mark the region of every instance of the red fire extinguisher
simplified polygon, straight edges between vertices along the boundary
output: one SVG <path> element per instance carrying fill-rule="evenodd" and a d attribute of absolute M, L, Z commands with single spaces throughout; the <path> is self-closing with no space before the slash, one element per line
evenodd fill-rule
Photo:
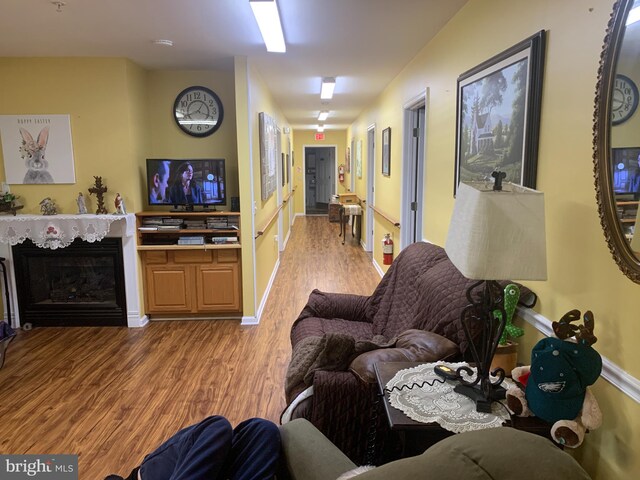
<path fill-rule="evenodd" d="M 384 238 L 382 244 L 383 242 L 383 265 L 391 265 L 393 260 L 393 250 L 394 244 L 392 239 L 390 233 L 386 233 Z"/>

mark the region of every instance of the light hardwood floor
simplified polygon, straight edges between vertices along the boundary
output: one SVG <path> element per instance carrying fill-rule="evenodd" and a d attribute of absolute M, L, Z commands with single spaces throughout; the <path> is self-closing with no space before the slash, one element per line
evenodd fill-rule
<path fill-rule="evenodd" d="M 368 255 L 347 236 L 347 245 L 341 245 L 336 224 L 329 224 L 327 217 L 297 217 L 259 326 L 240 326 L 238 321 L 182 321 L 152 322 L 143 329 L 111 328 L 39 328 L 20 332 L 8 349 L 4 368 L 0 370 L 0 453 L 27 454 L 79 453 L 80 479 L 100 480 L 109 473 L 127 474 L 144 456 L 177 430 L 212 414 L 225 415 L 233 425 L 247 418 L 257 416 L 277 422 L 284 407 L 284 377 L 290 356 L 289 330 L 313 288 L 328 291 L 371 294 L 380 279 Z"/>

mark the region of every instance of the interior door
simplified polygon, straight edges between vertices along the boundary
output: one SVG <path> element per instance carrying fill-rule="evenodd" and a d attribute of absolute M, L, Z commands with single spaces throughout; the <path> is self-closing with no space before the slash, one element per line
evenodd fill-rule
<path fill-rule="evenodd" d="M 425 128 L 426 112 L 424 104 L 405 111 L 405 140 L 408 147 L 405 151 L 405 155 L 403 179 L 404 192 L 402 224 L 408 226 L 401 231 L 402 248 L 422 239 L 423 199 L 425 144 Z"/>

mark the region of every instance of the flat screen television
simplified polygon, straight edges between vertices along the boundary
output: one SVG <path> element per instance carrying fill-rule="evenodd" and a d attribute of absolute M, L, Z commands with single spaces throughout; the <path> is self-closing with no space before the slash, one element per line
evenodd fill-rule
<path fill-rule="evenodd" d="M 148 192 L 147 198 L 150 206 L 166 205 L 176 208 L 182 207 L 186 210 L 193 210 L 194 205 L 206 208 L 226 205 L 226 190 L 225 159 L 147 159 L 146 168 Z"/>
<path fill-rule="evenodd" d="M 639 163 L 640 155 L 640 147 L 627 147 L 623 148 L 612 148 L 612 167 L 613 189 L 616 196 L 632 196 L 637 200 L 640 195 L 640 167 Z"/>

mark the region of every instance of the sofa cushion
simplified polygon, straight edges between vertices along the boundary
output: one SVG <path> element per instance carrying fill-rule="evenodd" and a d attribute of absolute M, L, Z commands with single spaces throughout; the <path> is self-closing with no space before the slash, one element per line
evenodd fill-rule
<path fill-rule="evenodd" d="M 444 480 L 476 479 L 481 480 L 536 480 L 540 479 L 589 480 L 589 476 L 584 470 L 572 457 L 555 446 L 550 440 L 534 434 L 506 427 L 502 427 L 464 433 L 452 436 L 439 442 L 420 455 L 389 463 L 357 476 L 358 480 L 372 480 L 392 478 L 396 480 L 433 479 Z"/>
<path fill-rule="evenodd" d="M 354 359 L 349 366 L 350 370 L 363 381 L 369 383 L 375 383 L 376 379 L 374 367 L 375 362 L 433 362 L 447 359 L 460 353 L 456 344 L 444 337 L 433 333 L 415 329 L 411 329 L 399 334 L 394 348 L 378 349 L 363 353 Z"/>
<path fill-rule="evenodd" d="M 297 321 L 291 332 L 291 343 L 294 346 L 306 337 L 321 337 L 327 334 L 343 334 L 352 336 L 357 340 L 366 340 L 370 339 L 374 336 L 372 324 L 363 322 L 355 322 L 337 318 L 327 318 L 309 317 Z"/>

